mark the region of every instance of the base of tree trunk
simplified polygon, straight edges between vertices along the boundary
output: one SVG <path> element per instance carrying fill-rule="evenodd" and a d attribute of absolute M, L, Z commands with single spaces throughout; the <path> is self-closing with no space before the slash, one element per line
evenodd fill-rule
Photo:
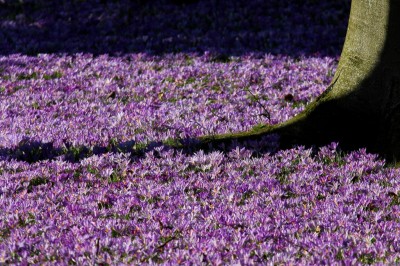
<path fill-rule="evenodd" d="M 198 146 L 204 148 L 211 145 L 215 146 L 223 143 L 227 144 L 235 140 L 240 141 L 253 140 L 271 134 L 278 134 L 280 138 L 280 148 L 289 148 L 294 145 L 319 146 L 334 142 L 338 142 L 343 150 L 352 150 L 367 147 L 367 151 L 378 154 L 389 162 L 396 164 L 400 159 L 400 104 L 392 99 L 400 99 L 394 95 L 399 89 L 400 79 L 384 68 L 386 73 L 375 71 L 373 75 L 369 74 L 365 82 L 357 82 L 352 88 L 348 80 L 352 78 L 352 72 L 347 70 L 338 70 L 335 79 L 323 94 L 308 106 L 302 113 L 287 121 L 277 125 L 270 125 L 258 126 L 248 131 L 227 134 L 203 136 L 198 138 Z M 381 87 L 379 95 L 373 94 L 377 83 Z M 367 85 L 372 83 L 374 86 Z"/>
<path fill-rule="evenodd" d="M 303 112 L 288 121 L 275 125 L 268 125 L 258 126 L 248 131 L 243 132 L 215 135 L 203 136 L 198 138 L 198 146 L 202 148 L 206 148 L 211 145 L 216 146 L 223 143 L 227 144 L 233 141 L 244 141 L 257 139 L 270 134 L 278 134 L 280 137 L 280 148 L 284 149 L 292 147 L 293 145 L 320 146 L 328 144 L 332 142 L 338 142 L 342 150 L 353 150 L 361 148 L 366 148 L 368 152 L 377 153 L 388 162 L 396 164 L 400 159 L 400 140 L 399 136 L 400 128 L 400 107 L 393 109 L 393 105 L 389 96 L 376 98 L 372 101 L 368 90 L 353 89 L 352 92 L 344 97 L 335 97 L 335 91 L 341 88 L 335 88 L 335 80 L 329 88 L 316 100 L 307 106 Z M 388 108 L 381 108 L 381 107 L 383 103 L 390 103 Z M 347 82 L 342 82 L 337 86 L 342 86 Z M 378 106 L 379 108 L 371 108 L 371 106 Z"/>
<path fill-rule="evenodd" d="M 400 161 L 400 19 L 398 12 L 400 8 L 400 0 L 365 1 L 361 0 L 352 0 L 349 23 L 345 42 L 338 67 L 333 80 L 325 92 L 315 101 L 310 104 L 303 112 L 286 122 L 276 125 L 267 125 L 245 132 L 212 136 L 204 136 L 199 138 L 200 146 L 229 142 L 233 140 L 248 140 L 275 133 L 279 134 L 281 148 L 289 147 L 294 144 L 311 145 L 322 145 L 332 142 L 338 142 L 343 149 L 351 150 L 365 147 L 369 152 L 378 153 L 389 162 L 396 164 Z"/>

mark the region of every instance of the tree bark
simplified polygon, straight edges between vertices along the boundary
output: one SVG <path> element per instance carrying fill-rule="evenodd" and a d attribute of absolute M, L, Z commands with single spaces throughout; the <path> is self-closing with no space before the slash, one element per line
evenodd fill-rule
<path fill-rule="evenodd" d="M 284 123 L 272 126 L 267 125 L 245 132 L 212 136 L 204 136 L 199 138 L 201 145 L 205 145 L 230 141 L 234 139 L 243 140 L 260 137 L 267 134 L 279 133 L 282 147 L 287 147 L 293 144 L 322 145 L 336 140 L 344 149 L 354 149 L 366 147 L 368 151 L 378 153 L 391 162 L 400 161 L 400 0 L 352 0 L 351 11 L 346 38 L 337 70 L 331 83 L 323 94 L 305 108 L 303 112 Z"/>

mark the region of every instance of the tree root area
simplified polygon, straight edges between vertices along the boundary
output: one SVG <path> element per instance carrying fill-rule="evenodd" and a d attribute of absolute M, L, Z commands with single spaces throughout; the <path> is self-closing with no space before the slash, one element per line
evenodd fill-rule
<path fill-rule="evenodd" d="M 297 145 L 303 145 L 307 147 L 319 147 L 334 142 L 339 143 L 341 150 L 346 152 L 366 148 L 368 152 L 379 154 L 381 158 L 385 159 L 388 163 L 396 165 L 400 158 L 400 140 L 399 136 L 400 124 L 392 121 L 388 123 L 380 119 L 379 115 L 370 113 L 349 111 L 348 105 L 344 105 L 343 103 L 330 101 L 331 102 L 317 102 L 313 103 L 304 111 L 295 117 L 287 121 L 277 125 L 266 125 L 256 127 L 248 131 L 228 134 L 202 136 L 197 139 L 197 147 L 201 149 L 208 149 L 211 147 L 228 146 L 235 142 L 244 142 L 257 140 L 269 135 L 274 134 L 279 135 L 279 149 L 287 149 Z M 400 122 L 400 114 L 398 118 Z"/>

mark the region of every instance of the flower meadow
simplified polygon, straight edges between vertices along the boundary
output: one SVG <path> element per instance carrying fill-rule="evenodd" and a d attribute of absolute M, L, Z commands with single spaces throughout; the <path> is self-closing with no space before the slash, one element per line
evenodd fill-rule
<path fill-rule="evenodd" d="M 204 265 L 317 265 L 400 264 L 400 171 L 387 166 L 379 157 L 362 149 L 349 152 L 341 151 L 339 142 L 320 147 L 297 146 L 286 150 L 279 149 L 279 136 L 271 135 L 257 140 L 200 150 L 190 147 L 190 141 L 199 136 L 246 130 L 261 124 L 277 124 L 301 112 L 307 104 L 322 93 L 332 78 L 337 66 L 348 7 L 344 1 L 297 1 L 188 1 L 154 1 L 152 5 L 138 1 L 94 1 L 87 1 L 36 1 L 27 1 L 23 4 L 2 3 L 0 54 L 0 264 L 115 265 L 125 264 Z M 174 149 L 167 145 L 169 139 L 179 139 L 188 144 L 186 149 Z M 227 16 L 215 18 L 216 10 Z M 318 9 L 330 11 L 316 16 Z M 216 32 L 220 32 L 220 41 L 216 42 Z M 303 13 L 291 16 L 297 9 Z M 171 34 L 180 40 L 169 39 Z"/>

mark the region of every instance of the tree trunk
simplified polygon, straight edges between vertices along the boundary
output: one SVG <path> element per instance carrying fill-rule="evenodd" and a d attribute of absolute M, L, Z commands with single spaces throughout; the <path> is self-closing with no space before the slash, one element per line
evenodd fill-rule
<path fill-rule="evenodd" d="M 331 83 L 323 94 L 308 106 L 303 112 L 291 119 L 279 125 L 259 127 L 247 132 L 210 136 L 204 136 L 199 139 L 202 145 L 225 142 L 235 139 L 242 140 L 256 138 L 266 134 L 277 133 L 281 136 L 281 147 L 287 147 L 293 144 L 322 145 L 336 140 L 344 149 L 351 149 L 366 147 L 369 151 L 379 153 L 389 161 L 393 162 L 400 161 L 400 0 L 353 0 L 346 38 L 337 70 Z"/>

